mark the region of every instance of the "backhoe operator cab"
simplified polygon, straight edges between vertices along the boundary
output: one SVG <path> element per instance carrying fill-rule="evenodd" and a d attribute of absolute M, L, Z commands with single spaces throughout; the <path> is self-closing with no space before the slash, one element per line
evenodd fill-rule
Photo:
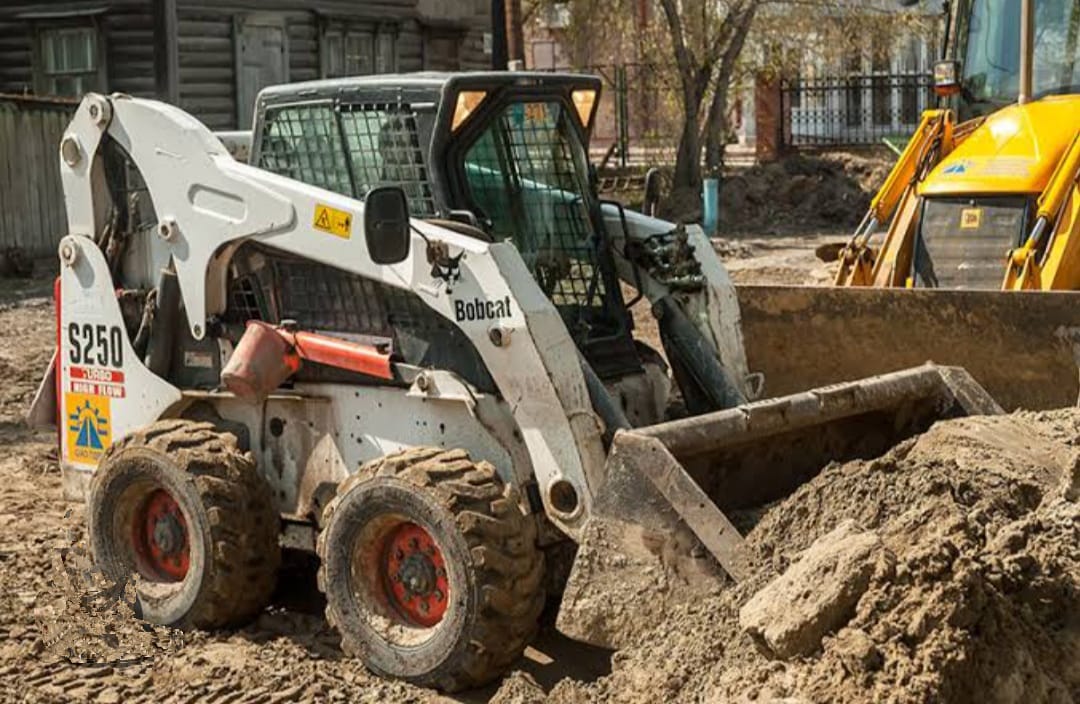
<path fill-rule="evenodd" d="M 417 74 L 355 78 L 271 87 L 259 94 L 250 163 L 263 169 L 362 200 L 374 188 L 391 186 L 404 190 L 411 214 L 486 241 L 509 241 L 520 253 L 531 275 L 556 307 L 589 368 L 587 376 L 600 379 L 617 402 L 605 418 L 614 428 L 621 424 L 612 414 L 636 426 L 663 420 L 671 385 L 661 355 L 633 337 L 633 322 L 626 305 L 648 295 L 659 318 L 662 340 L 687 409 L 693 413 L 730 407 L 753 396 L 755 379 L 748 373 L 738 334 L 737 310 L 729 277 L 711 256 L 700 262 L 694 249 L 712 247 L 699 231 L 680 228 L 599 201 L 590 178 L 588 144 L 599 103 L 600 80 L 590 76 L 498 72 L 467 74 Z M 468 346 L 452 344 L 453 331 L 444 331 L 445 340 L 401 330 L 422 323 L 414 316 L 396 314 L 394 295 L 384 288 L 375 294 L 388 309 L 399 352 L 412 363 L 469 370 L 469 381 L 489 391 L 492 386 Z M 502 301 L 456 301 L 455 315 L 459 321 L 488 320 L 496 327 L 508 304 Z M 438 262 L 437 254 L 428 253 L 451 276 L 454 262 Z M 628 302 L 619 276 L 636 297 Z"/>
<path fill-rule="evenodd" d="M 1077 29 L 1080 24 L 1080 3 L 1075 0 L 1033 0 L 1033 32 L 1030 49 L 1032 66 L 1030 85 L 1023 86 L 1022 66 L 1025 44 L 1022 31 L 1024 3 L 1020 0 L 959 0 L 951 6 L 946 73 L 952 74 L 954 90 L 958 95 L 957 112 L 961 121 L 988 115 L 1016 102 L 1024 87 L 1032 100 L 1058 95 L 1074 95 L 1080 92 L 1080 74 L 1077 70 L 1080 48 Z"/>

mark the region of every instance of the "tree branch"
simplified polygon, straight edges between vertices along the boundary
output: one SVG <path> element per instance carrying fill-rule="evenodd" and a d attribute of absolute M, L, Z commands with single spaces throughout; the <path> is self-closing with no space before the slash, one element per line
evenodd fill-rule
<path fill-rule="evenodd" d="M 676 60 L 685 88 L 687 83 L 692 79 L 694 63 L 686 44 L 681 20 L 675 0 L 660 0 L 671 34 L 672 42 Z"/>

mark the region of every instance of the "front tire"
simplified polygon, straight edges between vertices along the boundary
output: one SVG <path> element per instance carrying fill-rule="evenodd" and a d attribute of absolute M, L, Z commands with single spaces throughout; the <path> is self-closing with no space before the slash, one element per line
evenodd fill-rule
<path fill-rule="evenodd" d="M 127 436 L 107 450 L 92 478 L 88 499 L 89 539 L 96 564 L 110 581 L 121 583 L 138 574 L 135 611 L 141 618 L 159 624 L 210 629 L 241 625 L 252 619 L 269 603 L 280 562 L 279 519 L 265 481 L 259 475 L 250 453 L 239 451 L 235 435 L 218 431 L 212 424 L 181 420 L 162 420 Z"/>
<path fill-rule="evenodd" d="M 536 546 L 536 522 L 520 510 L 518 492 L 502 482 L 489 462 L 474 463 L 463 449 L 416 448 L 370 462 L 340 486 L 337 497 L 327 506 L 317 548 L 320 559 L 319 584 L 327 599 L 327 619 L 341 633 L 344 652 L 358 657 L 375 673 L 450 692 L 480 686 L 500 676 L 522 653 L 536 631 L 538 617 L 544 605 L 542 555 Z"/>

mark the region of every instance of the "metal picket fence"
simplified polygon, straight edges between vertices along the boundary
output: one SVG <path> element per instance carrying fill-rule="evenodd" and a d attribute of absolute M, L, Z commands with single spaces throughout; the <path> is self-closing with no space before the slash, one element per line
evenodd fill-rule
<path fill-rule="evenodd" d="M 783 146 L 789 148 L 828 146 L 854 146 L 880 144 L 883 139 L 907 137 L 913 132 L 923 111 L 935 106 L 931 75 L 913 73 L 834 76 L 788 79 L 781 82 L 781 114 L 783 118 Z"/>

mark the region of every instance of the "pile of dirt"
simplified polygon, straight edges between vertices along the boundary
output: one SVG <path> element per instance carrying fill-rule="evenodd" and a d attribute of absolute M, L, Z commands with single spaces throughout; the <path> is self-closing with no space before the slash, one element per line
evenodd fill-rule
<path fill-rule="evenodd" d="M 681 605 L 614 658 L 612 675 L 588 685 L 563 680 L 548 696 L 551 702 L 757 701 L 814 702 L 964 702 L 1080 702 L 1080 506 L 1075 501 L 1080 441 L 1080 410 L 946 421 L 875 460 L 832 465 L 786 500 L 765 510 L 747 538 L 754 575 L 737 585 Z"/>
<path fill-rule="evenodd" d="M 720 231 L 726 233 L 739 233 L 751 231 L 782 232 L 801 232 L 826 229 L 846 231 L 855 227 L 863 217 L 875 192 L 885 180 L 893 161 L 892 155 L 886 152 L 871 152 L 861 156 L 838 151 L 815 156 L 796 154 L 775 162 L 732 171 L 722 180 L 720 196 Z"/>

